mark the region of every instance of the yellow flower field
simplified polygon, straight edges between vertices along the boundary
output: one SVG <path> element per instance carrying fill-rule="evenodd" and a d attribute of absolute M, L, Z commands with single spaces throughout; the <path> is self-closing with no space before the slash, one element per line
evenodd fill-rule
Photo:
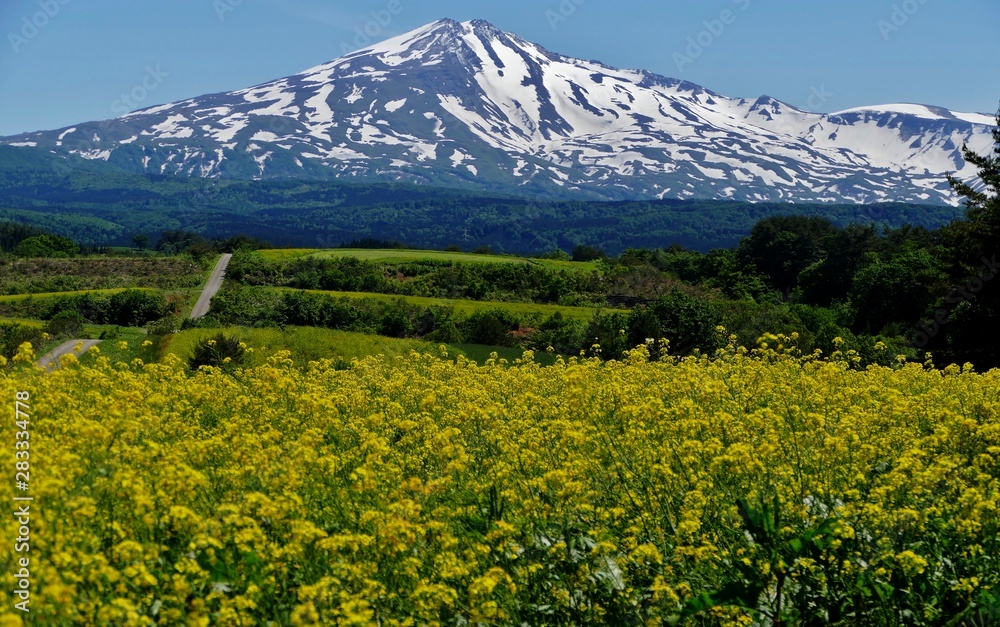
<path fill-rule="evenodd" d="M 942 624 L 944 616 L 989 617 L 1000 591 L 1000 371 L 978 374 L 955 367 L 940 371 L 913 364 L 856 370 L 848 356 L 798 356 L 781 345 L 748 353 L 730 346 L 713 359 L 695 357 L 651 363 L 640 348 L 624 362 L 572 359 L 544 368 L 530 361 L 476 363 L 424 355 L 356 360 L 348 371 L 324 361 L 299 370 L 284 353 L 233 377 L 208 368 L 192 376 L 175 356 L 160 364 L 74 364 L 48 375 L 22 362 L 0 375 L 8 474 L 0 496 L 11 504 L 14 488 L 15 394 L 29 392 L 32 514 L 30 525 L 30 615 L 15 609 L 18 520 L 2 516 L 0 624 L 75 625 L 544 625 L 775 624 Z"/>

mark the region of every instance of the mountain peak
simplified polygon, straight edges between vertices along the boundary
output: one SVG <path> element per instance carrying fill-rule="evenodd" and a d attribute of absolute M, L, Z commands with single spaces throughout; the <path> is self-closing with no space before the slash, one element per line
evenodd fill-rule
<path fill-rule="evenodd" d="M 420 27 L 418 27 L 404 34 L 426 32 L 440 32 L 457 33 L 462 31 L 463 27 L 463 23 L 450 18 L 440 18 L 440 19 Z"/>
<path fill-rule="evenodd" d="M 761 95 L 754 103 L 751 108 L 751 111 L 764 107 L 783 108 L 795 109 L 795 107 L 768 95 Z"/>
<path fill-rule="evenodd" d="M 199 97 L 134 112 L 109 123 L 89 123 L 49 132 L 23 134 L 0 142 L 109 162 L 132 171 L 207 177 L 384 180 L 447 185 L 551 197 L 628 198 L 721 198 L 757 201 L 830 202 L 957 202 L 943 174 L 972 175 L 958 148 L 966 143 L 976 151 L 991 143 L 989 119 L 924 106 L 894 105 L 829 116 L 802 111 L 767 95 L 752 101 L 729 98 L 688 82 L 551 53 L 484 20 L 457 21 L 444 18 L 306 71 L 242 90 Z"/>
<path fill-rule="evenodd" d="M 831 116 L 871 116 L 878 117 L 911 116 L 927 120 L 958 120 L 981 125 L 992 126 L 995 122 L 995 116 L 981 113 L 965 113 L 953 111 L 941 107 L 912 103 L 898 103 L 882 105 L 857 107 L 836 112 Z"/>
<path fill-rule="evenodd" d="M 503 35 L 512 35 L 506 32 L 487 21 L 482 19 L 474 19 L 464 23 L 463 26 L 467 26 L 476 32 L 485 33 L 496 36 Z"/>
<path fill-rule="evenodd" d="M 490 22 L 485 19 L 475 19 L 469 20 L 463 23 L 476 28 L 496 30 L 500 30 Z"/>

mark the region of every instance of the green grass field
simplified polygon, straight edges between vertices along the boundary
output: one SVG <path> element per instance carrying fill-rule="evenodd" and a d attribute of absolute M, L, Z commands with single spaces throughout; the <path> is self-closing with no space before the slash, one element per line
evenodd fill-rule
<path fill-rule="evenodd" d="M 322 294 L 338 298 L 371 299 L 386 302 L 393 302 L 401 299 L 411 304 L 423 307 L 453 307 L 457 313 L 467 315 L 486 310 L 502 310 L 519 316 L 537 314 L 546 318 L 558 312 L 565 318 L 589 321 L 599 311 L 624 311 L 613 309 L 602 309 L 590 307 L 577 307 L 543 304 L 464 300 L 371 293 L 310 290 L 301 290 L 307 293 Z M 283 292 L 300 291 L 289 288 L 272 288 L 276 291 Z"/>
<path fill-rule="evenodd" d="M 540 259 L 530 259 L 516 256 L 490 255 L 455 252 L 396 249 L 330 249 L 326 250 L 306 249 L 276 249 L 259 251 L 266 258 L 273 261 L 290 261 L 306 257 L 331 258 L 352 257 L 373 262 L 402 263 L 418 261 L 434 261 L 464 263 L 510 263 L 533 264 L 557 270 L 580 272 L 599 271 L 597 262 L 580 262 Z"/>
<path fill-rule="evenodd" d="M 249 365 L 260 365 L 277 350 L 289 350 L 298 365 L 327 358 L 349 362 L 353 359 L 380 354 L 392 357 L 409 355 L 412 351 L 435 355 L 441 353 L 439 344 L 412 339 L 395 339 L 380 336 L 303 327 L 290 327 L 285 330 L 232 327 L 222 331 L 239 338 L 254 349 Z M 321 258 L 356 257 L 371 261 L 393 263 L 426 260 L 462 263 L 529 263 L 573 271 L 597 271 L 597 263 L 580 263 L 552 260 L 536 260 L 510 256 L 473 254 L 436 251 L 343 249 L 332 250 L 286 249 L 261 251 L 264 256 L 274 260 L 291 260 L 313 255 Z M 118 335 L 101 342 L 98 353 L 81 355 L 82 362 L 92 362 L 102 356 L 114 363 L 131 363 L 136 357 L 147 363 L 158 361 L 169 352 L 185 360 L 190 357 L 198 341 L 220 332 L 215 329 L 191 329 L 162 338 L 150 338 L 143 329 L 122 328 L 117 331 Z M 350 292 L 310 291 L 317 294 L 356 299 L 373 299 L 386 302 L 402 299 L 416 306 L 448 306 L 464 316 L 485 310 L 498 309 L 520 316 L 548 317 L 557 312 L 570 319 L 590 320 L 598 308 L 538 304 L 477 301 Z M 522 349 L 462 344 L 448 346 L 450 356 L 462 355 L 482 364 L 494 354 L 510 362 L 521 359 Z M 113 288 L 0 296 L 0 304 L 16 304 L 28 299 L 36 302 L 87 294 L 110 295 L 133 289 L 151 292 L 154 288 Z M 186 318 L 200 292 L 201 287 L 164 291 L 183 296 L 182 313 Z M 111 326 L 85 325 L 80 338 L 98 339 Z M 45 323 L 38 320 L 11 317 L 0 318 L 0 322 L 14 322 L 41 329 Z M 63 341 L 51 340 L 35 348 L 40 356 Z M 536 355 L 536 361 L 543 364 L 555 362 L 552 355 L 541 353 Z M 203 280 L 207 280 L 218 259 L 214 257 L 204 270 Z M 152 339 L 156 344 L 143 346 L 147 339 Z M 273 288 L 279 291 L 293 291 L 285 288 Z"/>
<path fill-rule="evenodd" d="M 130 289 L 148 292 L 158 291 L 153 288 L 117 288 L 115 289 L 91 290 L 86 290 L 62 292 L 54 292 L 30 294 L 8 295 L 0 296 L 0 302 L 16 302 L 27 299 L 42 300 L 63 297 L 69 297 L 86 294 L 105 295 L 111 295 L 129 290 Z"/>
<path fill-rule="evenodd" d="M 0 317 L 0 324 L 18 324 L 29 327 L 36 328 L 43 328 L 45 324 L 43 321 L 33 319 L 17 318 Z"/>

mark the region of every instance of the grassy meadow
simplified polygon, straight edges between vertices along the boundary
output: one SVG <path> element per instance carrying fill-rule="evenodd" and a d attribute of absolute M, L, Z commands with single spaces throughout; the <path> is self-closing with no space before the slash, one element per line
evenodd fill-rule
<path fill-rule="evenodd" d="M 558 313 L 565 318 L 580 320 L 590 320 L 598 311 L 621 312 L 626 310 L 614 309 L 604 309 L 593 307 L 578 307 L 531 303 L 522 303 L 453 299 L 385 294 L 365 292 L 347 292 L 316 290 L 292 290 L 288 288 L 274 288 L 279 292 L 301 291 L 306 293 L 327 295 L 335 298 L 370 299 L 388 303 L 399 301 L 422 307 L 451 307 L 458 313 L 466 315 L 491 309 L 505 311 L 518 316 L 526 316 L 539 315 L 545 317 Z"/>
<path fill-rule="evenodd" d="M 506 263 L 533 264 L 556 270 L 566 270 L 576 272 L 587 272 L 596 271 L 600 268 L 596 262 L 578 262 L 550 259 L 540 259 L 506 255 L 481 254 L 457 252 L 395 249 L 278 249 L 260 251 L 265 258 L 274 261 L 289 261 L 309 257 L 322 259 L 350 257 L 367 261 L 393 263 L 424 261 L 450 263 Z"/>
<path fill-rule="evenodd" d="M 139 291 L 154 292 L 158 290 L 150 288 L 114 288 L 112 289 L 78 290 L 60 291 L 56 292 L 0 295 L 0 303 L 23 303 L 27 301 L 33 301 L 37 302 L 51 300 L 64 297 L 80 296 L 85 295 L 112 295 L 120 293 L 130 289 L 134 289 Z"/>

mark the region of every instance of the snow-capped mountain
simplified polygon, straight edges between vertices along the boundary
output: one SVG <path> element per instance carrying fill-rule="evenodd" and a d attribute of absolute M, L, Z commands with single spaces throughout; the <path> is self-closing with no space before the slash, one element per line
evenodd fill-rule
<path fill-rule="evenodd" d="M 5 138 L 1 143 L 41 147 L 107 161 L 130 170 L 205 177 L 280 178 L 284 177 L 373 179 L 474 187 L 496 191 L 598 198 L 726 198 L 748 200 L 957 203 L 945 180 L 946 172 L 970 179 L 975 173 L 960 157 L 963 143 L 983 152 L 991 146 L 991 117 L 917 105 L 895 105 L 854 109 L 827 115 L 806 112 L 766 96 L 752 101 L 722 96 L 692 83 L 558 55 L 480 20 L 463 23 L 442 20 L 303 72 L 244 90 L 210 95 L 137 111 L 115 120 Z"/>

